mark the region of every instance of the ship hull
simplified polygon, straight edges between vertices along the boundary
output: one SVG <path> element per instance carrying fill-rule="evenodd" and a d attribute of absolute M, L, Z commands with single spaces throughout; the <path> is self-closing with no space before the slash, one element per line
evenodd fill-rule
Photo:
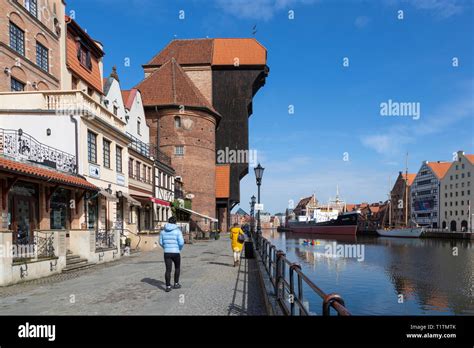
<path fill-rule="evenodd" d="M 390 229 L 384 230 L 386 229 L 378 229 L 377 232 L 380 236 L 391 237 L 415 238 L 416 238 L 420 237 L 423 231 L 421 227 L 416 227 L 418 228 L 406 228 Z"/>
<path fill-rule="evenodd" d="M 325 235 L 348 235 L 355 236 L 357 231 L 357 225 L 330 226 L 320 226 L 312 224 L 295 224 L 288 227 L 291 232 L 296 233 L 318 234 Z"/>

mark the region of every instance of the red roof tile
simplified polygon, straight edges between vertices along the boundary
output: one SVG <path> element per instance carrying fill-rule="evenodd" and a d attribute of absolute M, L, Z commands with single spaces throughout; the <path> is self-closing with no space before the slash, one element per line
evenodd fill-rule
<path fill-rule="evenodd" d="M 201 93 L 174 58 L 172 58 L 158 69 L 141 82 L 135 87 L 141 91 L 142 98 L 144 106 L 183 106 L 201 108 L 207 109 L 219 117 L 219 114 Z"/>
<path fill-rule="evenodd" d="M 431 168 L 433 172 L 437 177 L 438 179 L 442 179 L 451 166 L 452 162 L 428 162 L 427 165 Z"/>
<path fill-rule="evenodd" d="M 123 90 L 121 91 L 124 104 L 126 109 L 130 110 L 133 104 L 133 102 L 135 99 L 137 93 L 137 89 L 134 88 L 130 90 Z"/>
<path fill-rule="evenodd" d="M 474 163 L 474 154 L 465 154 L 465 156 L 473 165 Z"/>
<path fill-rule="evenodd" d="M 4 157 L 0 157 L 0 170 L 6 171 L 18 174 L 32 177 L 40 179 L 47 179 L 51 182 L 93 190 L 100 190 L 96 186 L 88 182 L 83 178 L 76 176 L 32 165 L 21 162 L 11 160 Z"/>
<path fill-rule="evenodd" d="M 239 65 L 266 65 L 267 55 L 266 49 L 256 40 L 252 38 L 221 38 L 219 39 L 202 39 L 180 40 L 173 40 L 144 66 L 160 66 L 164 64 L 174 57 L 181 66 L 191 65 L 234 65 L 237 57 L 239 61 Z"/>
<path fill-rule="evenodd" d="M 408 178 L 407 182 L 408 180 L 408 186 L 411 186 L 416 176 L 416 174 L 408 173 L 408 175 L 407 177 L 406 173 L 403 173 L 402 176 L 404 180 L 408 177 Z"/>

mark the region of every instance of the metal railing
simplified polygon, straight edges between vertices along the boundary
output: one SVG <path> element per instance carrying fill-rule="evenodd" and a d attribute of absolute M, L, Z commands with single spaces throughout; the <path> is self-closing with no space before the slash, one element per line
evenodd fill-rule
<path fill-rule="evenodd" d="M 322 299 L 322 313 L 325 317 L 331 315 L 331 308 L 340 316 L 350 316 L 351 314 L 345 306 L 345 302 L 339 294 L 333 293 L 327 294 L 317 286 L 303 273 L 299 264 L 288 260 L 285 253 L 274 245 L 260 234 L 254 233 L 252 236 L 257 249 L 274 289 L 277 301 L 284 314 L 289 316 L 302 315 L 307 316 L 312 314 L 304 303 L 304 284 Z"/>
<path fill-rule="evenodd" d="M 105 249 L 111 249 L 116 248 L 115 231 L 114 229 L 100 229 L 96 231 L 96 251 L 102 250 Z"/>
<path fill-rule="evenodd" d="M 23 131 L 0 128 L 0 153 L 18 160 L 26 160 L 48 166 L 61 171 L 73 174 L 77 172 L 76 160 L 75 156 L 55 148 L 51 147 L 40 142 L 30 135 Z"/>
<path fill-rule="evenodd" d="M 127 236 L 125 233 L 125 232 L 133 235 L 137 237 L 138 237 L 138 242 L 135 248 L 136 251 L 140 251 L 139 246 L 141 242 L 141 236 L 137 233 L 135 233 L 128 229 L 119 229 L 120 231 L 120 235 L 124 237 L 128 237 Z"/>
<path fill-rule="evenodd" d="M 28 235 L 23 237 L 15 236 L 13 239 L 13 259 L 16 261 L 23 259 L 29 259 L 50 258 L 55 257 L 54 238 L 54 232 L 41 231 L 35 230 L 32 236 Z"/>

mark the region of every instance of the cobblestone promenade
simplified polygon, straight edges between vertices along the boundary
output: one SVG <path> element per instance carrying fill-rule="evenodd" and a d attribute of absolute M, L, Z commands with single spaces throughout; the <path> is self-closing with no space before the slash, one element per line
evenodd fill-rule
<path fill-rule="evenodd" d="M 165 267 L 161 247 L 152 252 L 142 252 L 110 263 L 71 273 L 57 275 L 8 287 L 0 287 L 0 315 L 227 315 L 266 315 L 259 284 L 255 261 L 242 259 L 240 267 L 234 267 L 228 234 L 224 234 L 219 241 L 197 241 L 191 245 L 186 245 L 182 253 L 181 289 L 173 290 L 169 293 L 164 292 L 164 275 Z"/>

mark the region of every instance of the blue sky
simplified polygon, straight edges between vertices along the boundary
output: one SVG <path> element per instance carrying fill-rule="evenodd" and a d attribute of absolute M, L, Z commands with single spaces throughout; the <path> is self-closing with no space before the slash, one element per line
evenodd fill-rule
<path fill-rule="evenodd" d="M 408 166 L 410 172 L 416 172 L 423 161 L 451 160 L 453 152 L 461 149 L 469 153 L 474 153 L 474 10 L 472 1 L 448 0 L 198 0 L 161 1 L 154 0 L 69 0 L 67 9 L 90 35 L 103 43 L 105 51 L 105 74 L 109 73 L 113 65 L 117 65 L 123 88 L 131 88 L 144 77 L 141 65 L 146 63 L 173 38 L 251 37 L 254 25 L 257 29 L 255 36 L 267 49 L 270 72 L 267 82 L 254 99 L 254 113 L 250 120 L 250 149 L 258 151 L 258 157 L 265 169 L 262 190 L 262 200 L 267 210 L 273 213 L 284 211 L 290 200 L 296 201 L 315 192 L 319 200 L 325 202 L 335 195 L 336 184 L 346 202 L 377 201 L 386 199 L 390 177 L 393 183 L 399 171 L 405 168 L 405 153 L 409 151 Z M 418 120 L 405 116 L 380 116 L 380 104 L 389 101 L 419 103 L 421 113 Z M 254 175 L 252 168 L 250 174 L 242 180 L 241 191 L 242 209 L 248 210 L 249 197 L 256 192 Z M 294 10 L 294 19 L 288 19 L 289 10 Z M 349 66 L 343 67 L 344 57 L 349 58 Z M 289 105 L 294 105 L 294 114 L 288 113 Z M 459 62 L 457 67 L 452 67 L 455 56 Z M 123 64 L 128 57 L 131 63 L 129 67 Z M 179 19 L 181 9 L 186 17 Z M 398 19 L 401 9 L 404 19 Z"/>

